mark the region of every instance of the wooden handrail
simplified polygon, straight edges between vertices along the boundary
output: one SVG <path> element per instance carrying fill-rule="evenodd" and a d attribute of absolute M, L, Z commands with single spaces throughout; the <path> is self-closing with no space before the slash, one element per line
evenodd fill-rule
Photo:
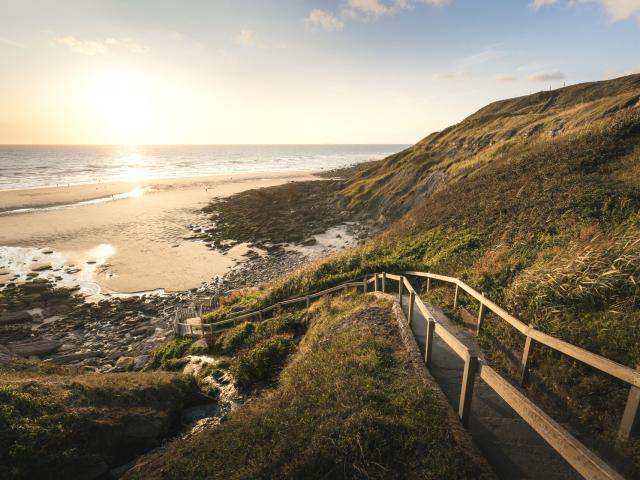
<path fill-rule="evenodd" d="M 408 271 L 402 275 L 410 275 L 442 281 L 456 285 L 478 301 L 483 305 L 515 328 L 521 333 L 548 347 L 556 350 L 627 383 L 636 387 L 640 387 L 640 371 L 621 364 L 572 344 L 530 327 L 459 279 L 451 277 L 424 272 Z"/>
<path fill-rule="evenodd" d="M 623 477 L 616 472 L 556 422 L 489 366 L 481 362 L 479 368 L 479 376 L 508 404 L 548 443 L 579 473 L 585 478 L 591 480 L 623 480 Z"/>

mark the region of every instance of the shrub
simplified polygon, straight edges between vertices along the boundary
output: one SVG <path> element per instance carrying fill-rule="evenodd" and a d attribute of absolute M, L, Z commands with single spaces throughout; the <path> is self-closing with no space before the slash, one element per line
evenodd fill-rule
<path fill-rule="evenodd" d="M 279 334 L 261 341 L 251 348 L 241 352 L 232 363 L 231 372 L 234 377 L 236 384 L 242 388 L 246 388 L 260 381 L 266 381 L 272 378 L 284 363 L 287 356 L 292 350 L 294 346 L 293 336 L 289 334 Z"/>
<path fill-rule="evenodd" d="M 188 338 L 178 338 L 160 345 L 153 350 L 144 368 L 144 370 L 163 368 L 175 368 L 177 363 L 171 361 L 181 358 L 189 348 L 193 342 L 193 340 Z"/>
<path fill-rule="evenodd" d="M 220 335 L 215 342 L 215 349 L 222 354 L 232 354 L 237 351 L 250 336 L 251 336 L 255 329 L 255 324 L 250 322 L 244 322 L 240 324 L 220 334 Z"/>

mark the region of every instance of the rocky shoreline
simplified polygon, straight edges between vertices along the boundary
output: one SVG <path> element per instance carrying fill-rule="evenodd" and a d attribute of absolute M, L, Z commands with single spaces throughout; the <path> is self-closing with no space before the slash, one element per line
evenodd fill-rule
<path fill-rule="evenodd" d="M 173 326 L 176 309 L 207 302 L 211 298 L 242 288 L 252 287 L 299 268 L 309 259 L 309 255 L 279 246 L 264 254 L 248 253 L 248 259 L 226 274 L 198 288 L 176 293 L 138 295 L 119 298 L 106 298 L 97 302 L 89 302 L 72 287 L 57 287 L 53 282 L 36 277 L 21 283 L 14 283 L 0 292 L 0 364 L 22 359 L 49 362 L 99 373 L 141 370 L 155 347 L 174 337 Z"/>

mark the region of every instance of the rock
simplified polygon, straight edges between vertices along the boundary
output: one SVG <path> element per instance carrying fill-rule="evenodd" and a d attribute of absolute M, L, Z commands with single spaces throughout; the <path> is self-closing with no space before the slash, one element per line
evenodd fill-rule
<path fill-rule="evenodd" d="M 32 272 L 38 272 L 48 270 L 52 269 L 51 268 L 51 264 L 47 263 L 35 263 L 31 268 Z"/>
<path fill-rule="evenodd" d="M 202 405 L 190 407 L 185 409 L 182 413 L 182 419 L 183 423 L 188 424 L 204 418 L 214 417 L 220 414 L 220 408 L 217 402 L 212 401 L 212 399 L 209 399 L 209 403 Z"/>
<path fill-rule="evenodd" d="M 5 312 L 0 313 L 0 325 L 4 325 L 23 322 L 32 320 L 32 317 L 30 313 L 26 311 L 13 312 L 9 312 L 5 311 Z"/>
<path fill-rule="evenodd" d="M 7 345 L 12 352 L 20 356 L 27 358 L 33 356 L 45 355 L 56 351 L 61 347 L 62 343 L 61 341 L 49 339 L 40 339 L 40 340 L 12 342 Z"/>
<path fill-rule="evenodd" d="M 205 338 L 201 338 L 193 343 L 189 348 L 187 352 L 189 354 L 196 354 L 194 355 L 206 353 L 209 349 L 210 348 L 208 343 L 206 339 Z"/>
<path fill-rule="evenodd" d="M 135 359 L 132 357 L 120 357 L 117 361 L 115 366 L 115 370 L 118 371 L 129 371 L 133 369 L 135 363 Z"/>
<path fill-rule="evenodd" d="M 42 253 L 46 255 L 53 254 L 53 250 L 49 249 L 44 249 L 43 251 L 42 249 Z"/>
<path fill-rule="evenodd" d="M 91 351 L 87 352 L 84 352 L 57 356 L 52 358 L 53 361 L 57 363 L 69 363 L 90 358 L 93 358 L 102 356 L 102 352 L 98 351 Z"/>
<path fill-rule="evenodd" d="M 133 369 L 134 371 L 138 371 L 142 369 L 147 362 L 149 358 L 149 355 L 140 355 L 134 358 Z"/>
<path fill-rule="evenodd" d="M 302 242 L 302 245 L 305 246 L 312 246 L 317 244 L 317 241 L 315 237 L 310 237 Z"/>
<path fill-rule="evenodd" d="M 132 437 L 138 439 L 155 439 L 162 433 L 163 427 L 163 422 L 160 418 L 144 416 L 133 416 L 128 421 L 125 428 L 125 436 Z"/>
<path fill-rule="evenodd" d="M 18 357 L 5 346 L 1 344 L 0 345 L 0 364 L 10 364 L 14 362 L 17 358 Z"/>

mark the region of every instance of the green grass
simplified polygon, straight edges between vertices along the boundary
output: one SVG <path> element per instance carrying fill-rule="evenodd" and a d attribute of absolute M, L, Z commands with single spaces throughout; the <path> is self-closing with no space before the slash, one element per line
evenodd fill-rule
<path fill-rule="evenodd" d="M 311 308 L 309 330 L 292 359 L 281 373 L 278 385 L 239 409 L 226 421 L 183 442 L 175 442 L 160 452 L 145 459 L 144 466 L 130 474 L 130 478 L 213 478 L 236 479 L 405 478 L 460 479 L 476 477 L 476 467 L 462 447 L 454 439 L 443 410 L 413 372 L 407 352 L 402 345 L 387 301 L 349 295 L 321 301 Z"/>
<path fill-rule="evenodd" d="M 75 478 L 100 465 L 113 467 L 131 460 L 136 453 L 142 453 L 174 433 L 176 416 L 193 390 L 193 383 L 184 377 L 167 373 L 155 373 L 84 375 L 60 369 L 44 371 L 37 368 L 26 367 L 18 371 L 2 371 L 0 383 L 0 479 Z M 135 438 L 127 427 L 134 423 L 155 422 L 158 426 L 157 434 L 146 438 Z"/>
<path fill-rule="evenodd" d="M 187 338 L 179 338 L 167 342 L 160 345 L 153 350 L 143 370 L 162 369 L 173 369 L 181 365 L 181 359 L 186 354 L 193 342 L 193 339 Z"/>

